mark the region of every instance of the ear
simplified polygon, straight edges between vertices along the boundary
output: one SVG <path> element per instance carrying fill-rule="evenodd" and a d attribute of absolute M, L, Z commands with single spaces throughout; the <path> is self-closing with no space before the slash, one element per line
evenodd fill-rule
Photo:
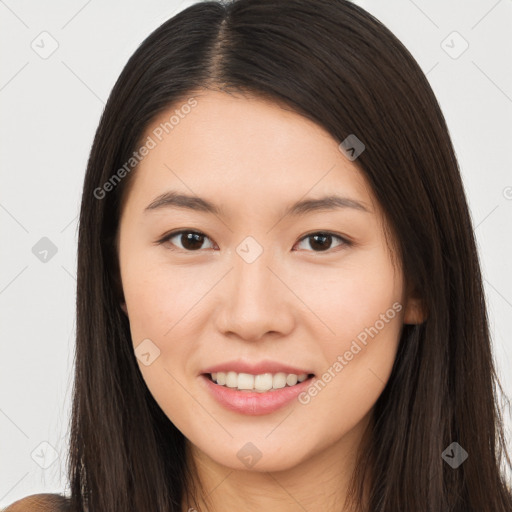
<path fill-rule="evenodd" d="M 121 302 L 120 304 L 121 308 L 124 312 L 126 315 L 127 317 L 128 315 L 127 307 L 125 302 Z"/>
<path fill-rule="evenodd" d="M 403 324 L 420 324 L 424 322 L 426 318 L 420 299 L 409 299 L 406 306 L 404 315 Z"/>
<path fill-rule="evenodd" d="M 427 318 L 427 313 L 426 308 L 424 302 L 417 291 L 414 291 L 409 293 L 406 303 L 403 321 L 404 324 L 420 324 L 424 322 Z"/>

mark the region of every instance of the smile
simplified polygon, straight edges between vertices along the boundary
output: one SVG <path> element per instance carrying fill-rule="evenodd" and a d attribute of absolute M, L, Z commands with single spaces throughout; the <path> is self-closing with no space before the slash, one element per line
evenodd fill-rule
<path fill-rule="evenodd" d="M 254 375 L 247 373 L 239 373 L 232 371 L 226 372 L 215 372 L 210 374 L 211 380 L 217 384 L 223 386 L 241 391 L 251 391 L 263 393 L 267 391 L 280 389 L 293 386 L 304 381 L 308 378 L 308 374 L 304 373 L 299 375 L 293 374 L 288 374 L 281 372 L 273 374 L 269 373 Z"/>
<path fill-rule="evenodd" d="M 281 373 L 256 375 L 232 372 L 216 372 L 199 375 L 201 384 L 205 387 L 208 394 L 219 404 L 227 410 L 240 414 L 252 416 L 269 414 L 289 404 L 297 398 L 299 394 L 307 389 L 314 379 L 314 374 L 289 374 Z M 221 382 L 225 379 L 224 384 L 218 384 L 217 380 Z M 274 387 L 274 378 L 277 385 L 282 387 Z M 245 386 L 250 389 L 238 389 Z M 256 389 L 258 387 L 265 389 Z M 231 388 L 228 384 L 232 384 Z"/>

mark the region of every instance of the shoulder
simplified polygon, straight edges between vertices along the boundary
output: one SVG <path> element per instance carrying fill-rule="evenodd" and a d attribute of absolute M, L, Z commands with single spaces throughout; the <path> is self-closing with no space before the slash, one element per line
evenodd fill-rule
<path fill-rule="evenodd" d="M 59 494 L 43 493 L 28 496 L 13 503 L 0 512 L 67 512 L 69 509 L 69 498 Z"/>

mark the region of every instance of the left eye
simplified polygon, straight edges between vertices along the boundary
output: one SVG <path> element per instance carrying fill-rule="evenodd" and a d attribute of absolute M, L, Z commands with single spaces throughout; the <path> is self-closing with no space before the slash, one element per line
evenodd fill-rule
<path fill-rule="evenodd" d="M 349 241 L 342 237 L 328 232 L 318 232 L 304 236 L 299 242 L 305 241 L 309 239 L 313 240 L 313 242 L 310 241 L 310 247 L 316 247 L 321 249 L 318 251 L 312 251 L 315 252 L 323 252 L 330 249 L 332 244 L 331 242 L 333 238 L 341 241 L 340 246 L 350 246 L 351 244 Z"/>
<path fill-rule="evenodd" d="M 183 230 L 178 232 L 170 233 L 156 243 L 161 244 L 169 241 L 174 247 L 176 244 L 170 241 L 174 238 L 178 239 L 182 245 L 177 247 L 188 252 L 194 252 L 201 248 L 204 240 L 209 238 L 204 234 L 200 232 L 189 230 Z M 350 246 L 352 242 L 338 235 L 328 232 L 314 232 L 303 237 L 298 241 L 300 243 L 311 238 L 310 247 L 319 249 L 312 252 L 324 252 L 330 249 L 332 244 L 331 241 L 334 238 L 341 241 L 340 245 Z"/>

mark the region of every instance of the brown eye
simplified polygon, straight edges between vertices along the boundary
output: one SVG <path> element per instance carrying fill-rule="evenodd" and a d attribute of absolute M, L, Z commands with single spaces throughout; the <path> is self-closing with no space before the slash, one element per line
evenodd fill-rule
<path fill-rule="evenodd" d="M 338 235 L 332 233 L 326 232 L 318 232 L 307 235 L 300 240 L 300 242 L 310 239 L 309 245 L 313 250 L 313 252 L 326 252 L 332 248 L 332 239 L 337 239 L 341 241 L 340 246 L 347 245 L 351 245 L 349 241 Z"/>
<path fill-rule="evenodd" d="M 163 244 L 168 243 L 175 248 L 188 252 L 198 251 L 205 248 L 203 245 L 205 240 L 210 240 L 205 234 L 197 231 L 189 230 L 183 230 L 170 233 L 156 243 Z M 317 232 L 304 236 L 299 242 L 299 244 L 310 239 L 309 246 L 314 252 L 326 252 L 333 248 L 333 239 L 339 240 L 338 246 L 349 246 L 353 244 L 350 241 L 338 235 L 328 232 Z"/>
<path fill-rule="evenodd" d="M 174 246 L 176 246 L 180 249 L 191 252 L 196 251 L 201 249 L 205 239 L 209 239 L 207 236 L 200 232 L 182 230 L 184 231 L 175 232 L 168 235 L 161 240 L 160 239 L 160 243 L 169 242 Z M 172 242 L 170 241 L 176 238 L 176 242 Z"/>

